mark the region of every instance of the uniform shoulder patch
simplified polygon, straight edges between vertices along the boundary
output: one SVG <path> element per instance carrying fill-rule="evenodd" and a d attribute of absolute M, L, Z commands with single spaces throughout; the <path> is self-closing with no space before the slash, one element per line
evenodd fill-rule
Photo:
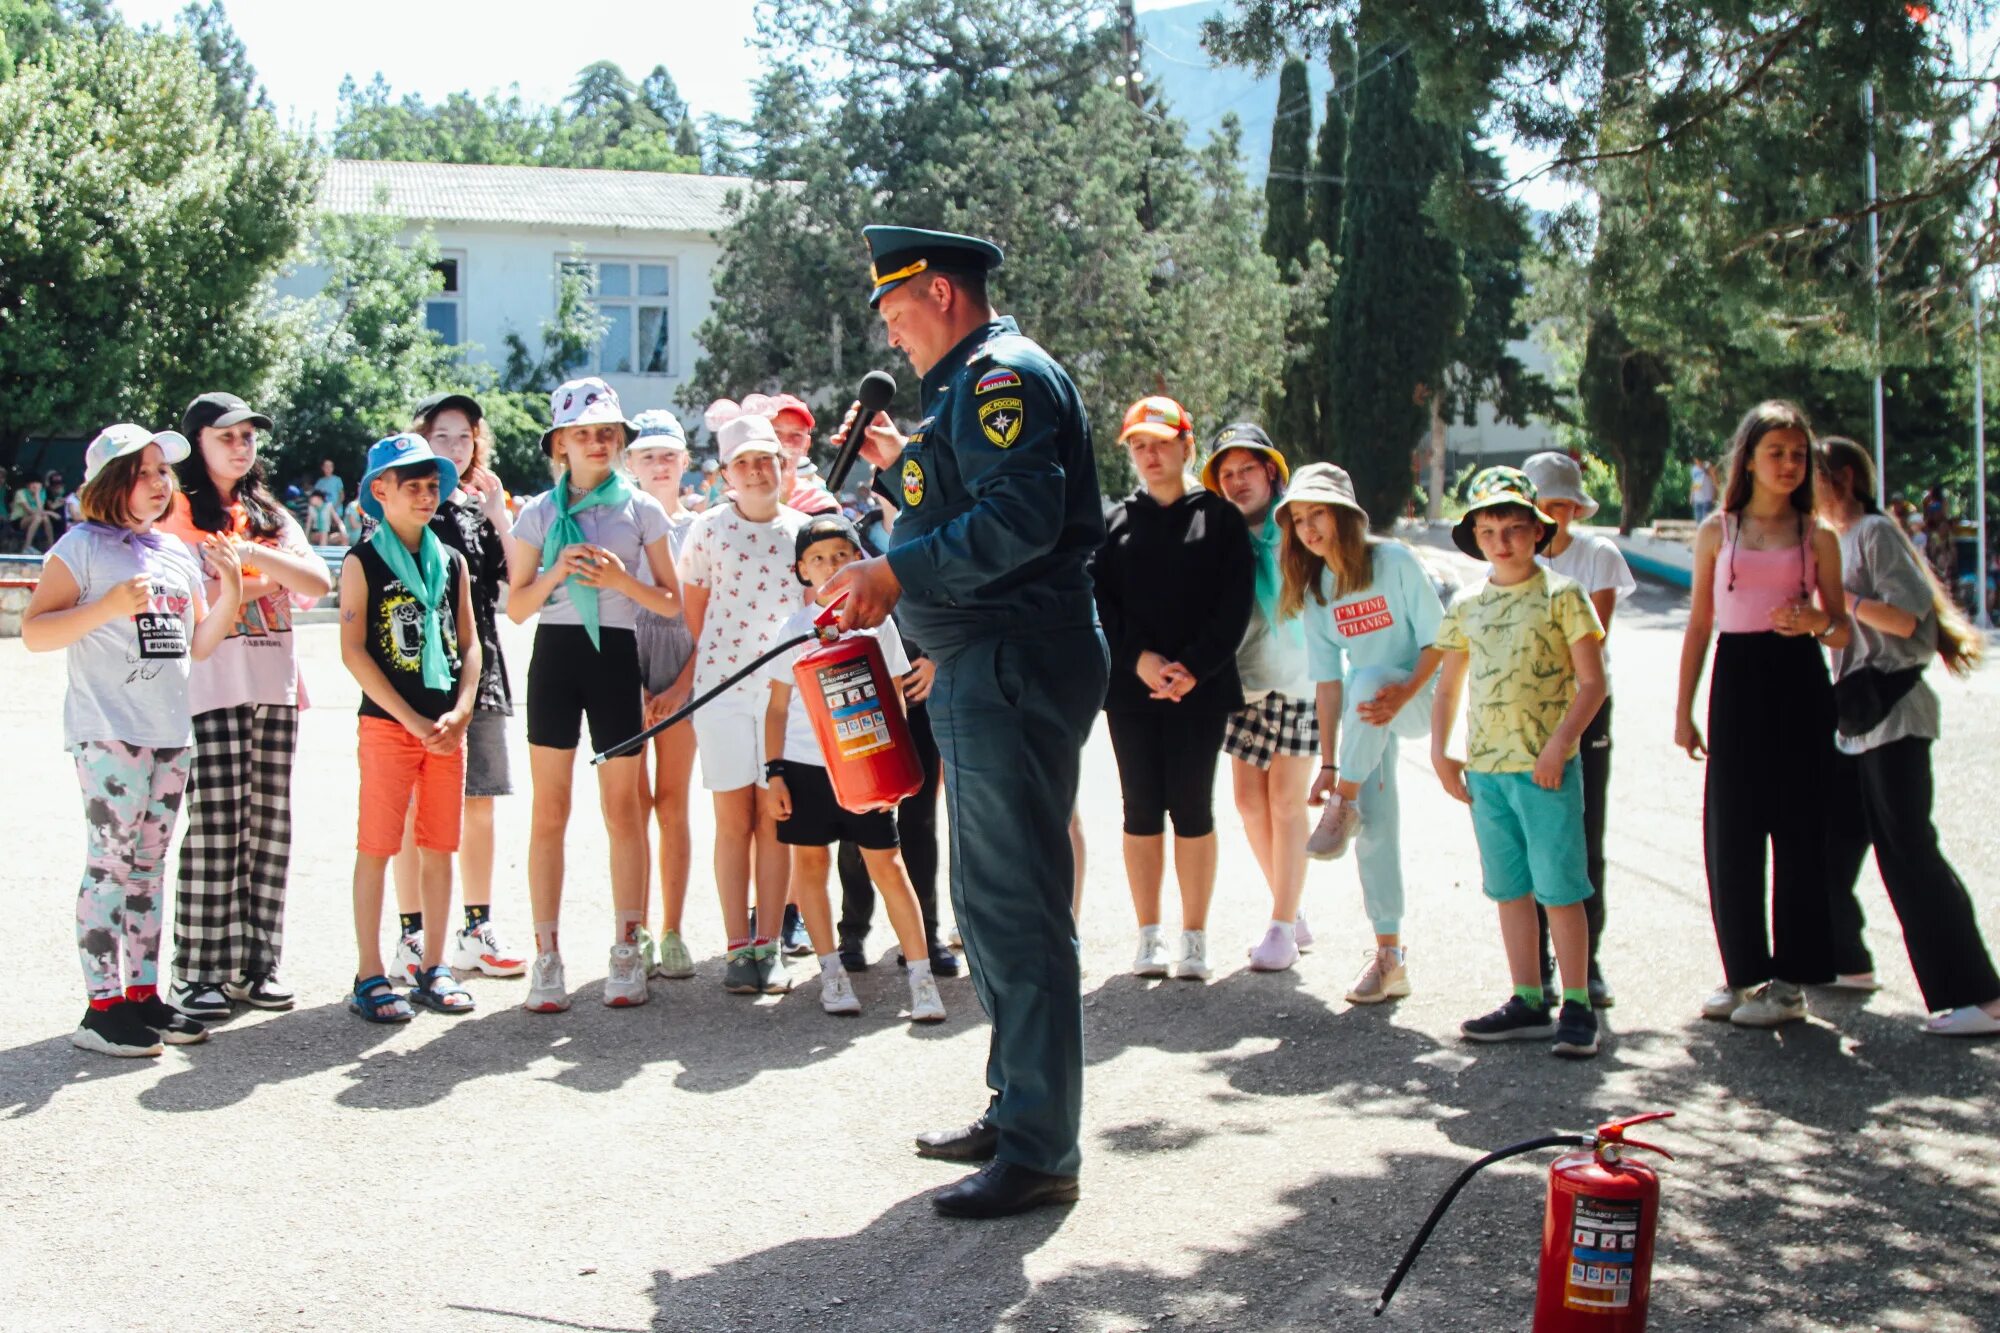
<path fill-rule="evenodd" d="M 921 504 L 925 494 L 925 474 L 921 464 L 916 458 L 908 458 L 903 461 L 900 475 L 904 504 L 905 508 L 913 508 Z"/>
<path fill-rule="evenodd" d="M 982 395 L 1004 389 L 1022 387 L 1022 378 L 1013 370 L 1003 366 L 984 373 L 975 384 L 975 395 Z"/>
<path fill-rule="evenodd" d="M 996 448 L 1007 449 L 1018 439 L 1025 417 L 1023 398 L 1018 397 L 1004 397 L 989 400 L 979 405 L 978 417 L 982 433 Z"/>

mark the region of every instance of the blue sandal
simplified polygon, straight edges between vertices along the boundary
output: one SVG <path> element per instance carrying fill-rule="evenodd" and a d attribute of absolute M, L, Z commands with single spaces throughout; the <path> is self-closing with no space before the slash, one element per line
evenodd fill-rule
<path fill-rule="evenodd" d="M 347 1004 L 351 1012 L 372 1023 L 381 1024 L 397 1024 L 410 1022 L 414 1015 L 407 1002 L 395 992 L 385 976 L 379 975 L 364 979 L 357 978 Z"/>
<path fill-rule="evenodd" d="M 460 984 L 448 966 L 439 966 L 418 971 L 416 983 L 408 993 L 409 1001 L 439 1013 L 460 1014 L 471 1012 L 476 1006 L 476 1001 L 469 991 Z"/>

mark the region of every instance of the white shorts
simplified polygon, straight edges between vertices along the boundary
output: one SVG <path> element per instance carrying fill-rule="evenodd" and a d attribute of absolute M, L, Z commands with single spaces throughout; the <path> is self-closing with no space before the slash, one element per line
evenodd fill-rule
<path fill-rule="evenodd" d="M 726 695 L 692 714 L 703 788 L 710 791 L 731 791 L 765 784 L 763 746 L 765 710 Z"/>

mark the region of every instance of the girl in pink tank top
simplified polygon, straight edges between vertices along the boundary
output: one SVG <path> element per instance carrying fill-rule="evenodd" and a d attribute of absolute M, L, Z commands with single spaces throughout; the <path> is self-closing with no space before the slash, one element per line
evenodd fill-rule
<path fill-rule="evenodd" d="M 1675 743 L 1707 764 L 1704 795 L 1705 862 L 1724 982 L 1702 1005 L 1703 1016 L 1748 1027 L 1772 1027 L 1804 1017 L 1803 985 L 1833 980 L 1831 922 L 1826 855 L 1828 798 L 1822 786 L 1833 765 L 1834 700 L 1822 643 L 1838 647 L 1848 638 L 1838 540 L 1814 515 L 1810 424 L 1799 407 L 1768 401 L 1751 410 L 1735 432 L 1722 511 L 1704 521 L 1697 534 L 1689 620 L 1684 637 Z M 1712 637 L 1716 642 L 1706 737 L 1694 721 L 1694 703 Z"/>

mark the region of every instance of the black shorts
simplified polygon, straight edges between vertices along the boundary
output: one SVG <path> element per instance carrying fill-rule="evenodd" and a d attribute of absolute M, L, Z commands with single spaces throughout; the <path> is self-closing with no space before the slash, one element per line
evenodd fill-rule
<path fill-rule="evenodd" d="M 859 814 L 845 809 L 837 803 L 827 770 L 821 766 L 787 760 L 784 776 L 792 806 L 791 817 L 777 824 L 778 841 L 788 846 L 825 847 L 848 840 L 865 850 L 892 850 L 899 846 L 894 813 L 886 810 Z"/>
<path fill-rule="evenodd" d="M 587 715 L 592 746 L 599 753 L 635 735 L 644 727 L 636 635 L 631 629 L 602 627 L 599 647 L 593 647 L 583 626 L 540 624 L 536 630 L 527 679 L 527 727 L 529 744 L 572 751 L 578 747 L 583 717 Z"/>

